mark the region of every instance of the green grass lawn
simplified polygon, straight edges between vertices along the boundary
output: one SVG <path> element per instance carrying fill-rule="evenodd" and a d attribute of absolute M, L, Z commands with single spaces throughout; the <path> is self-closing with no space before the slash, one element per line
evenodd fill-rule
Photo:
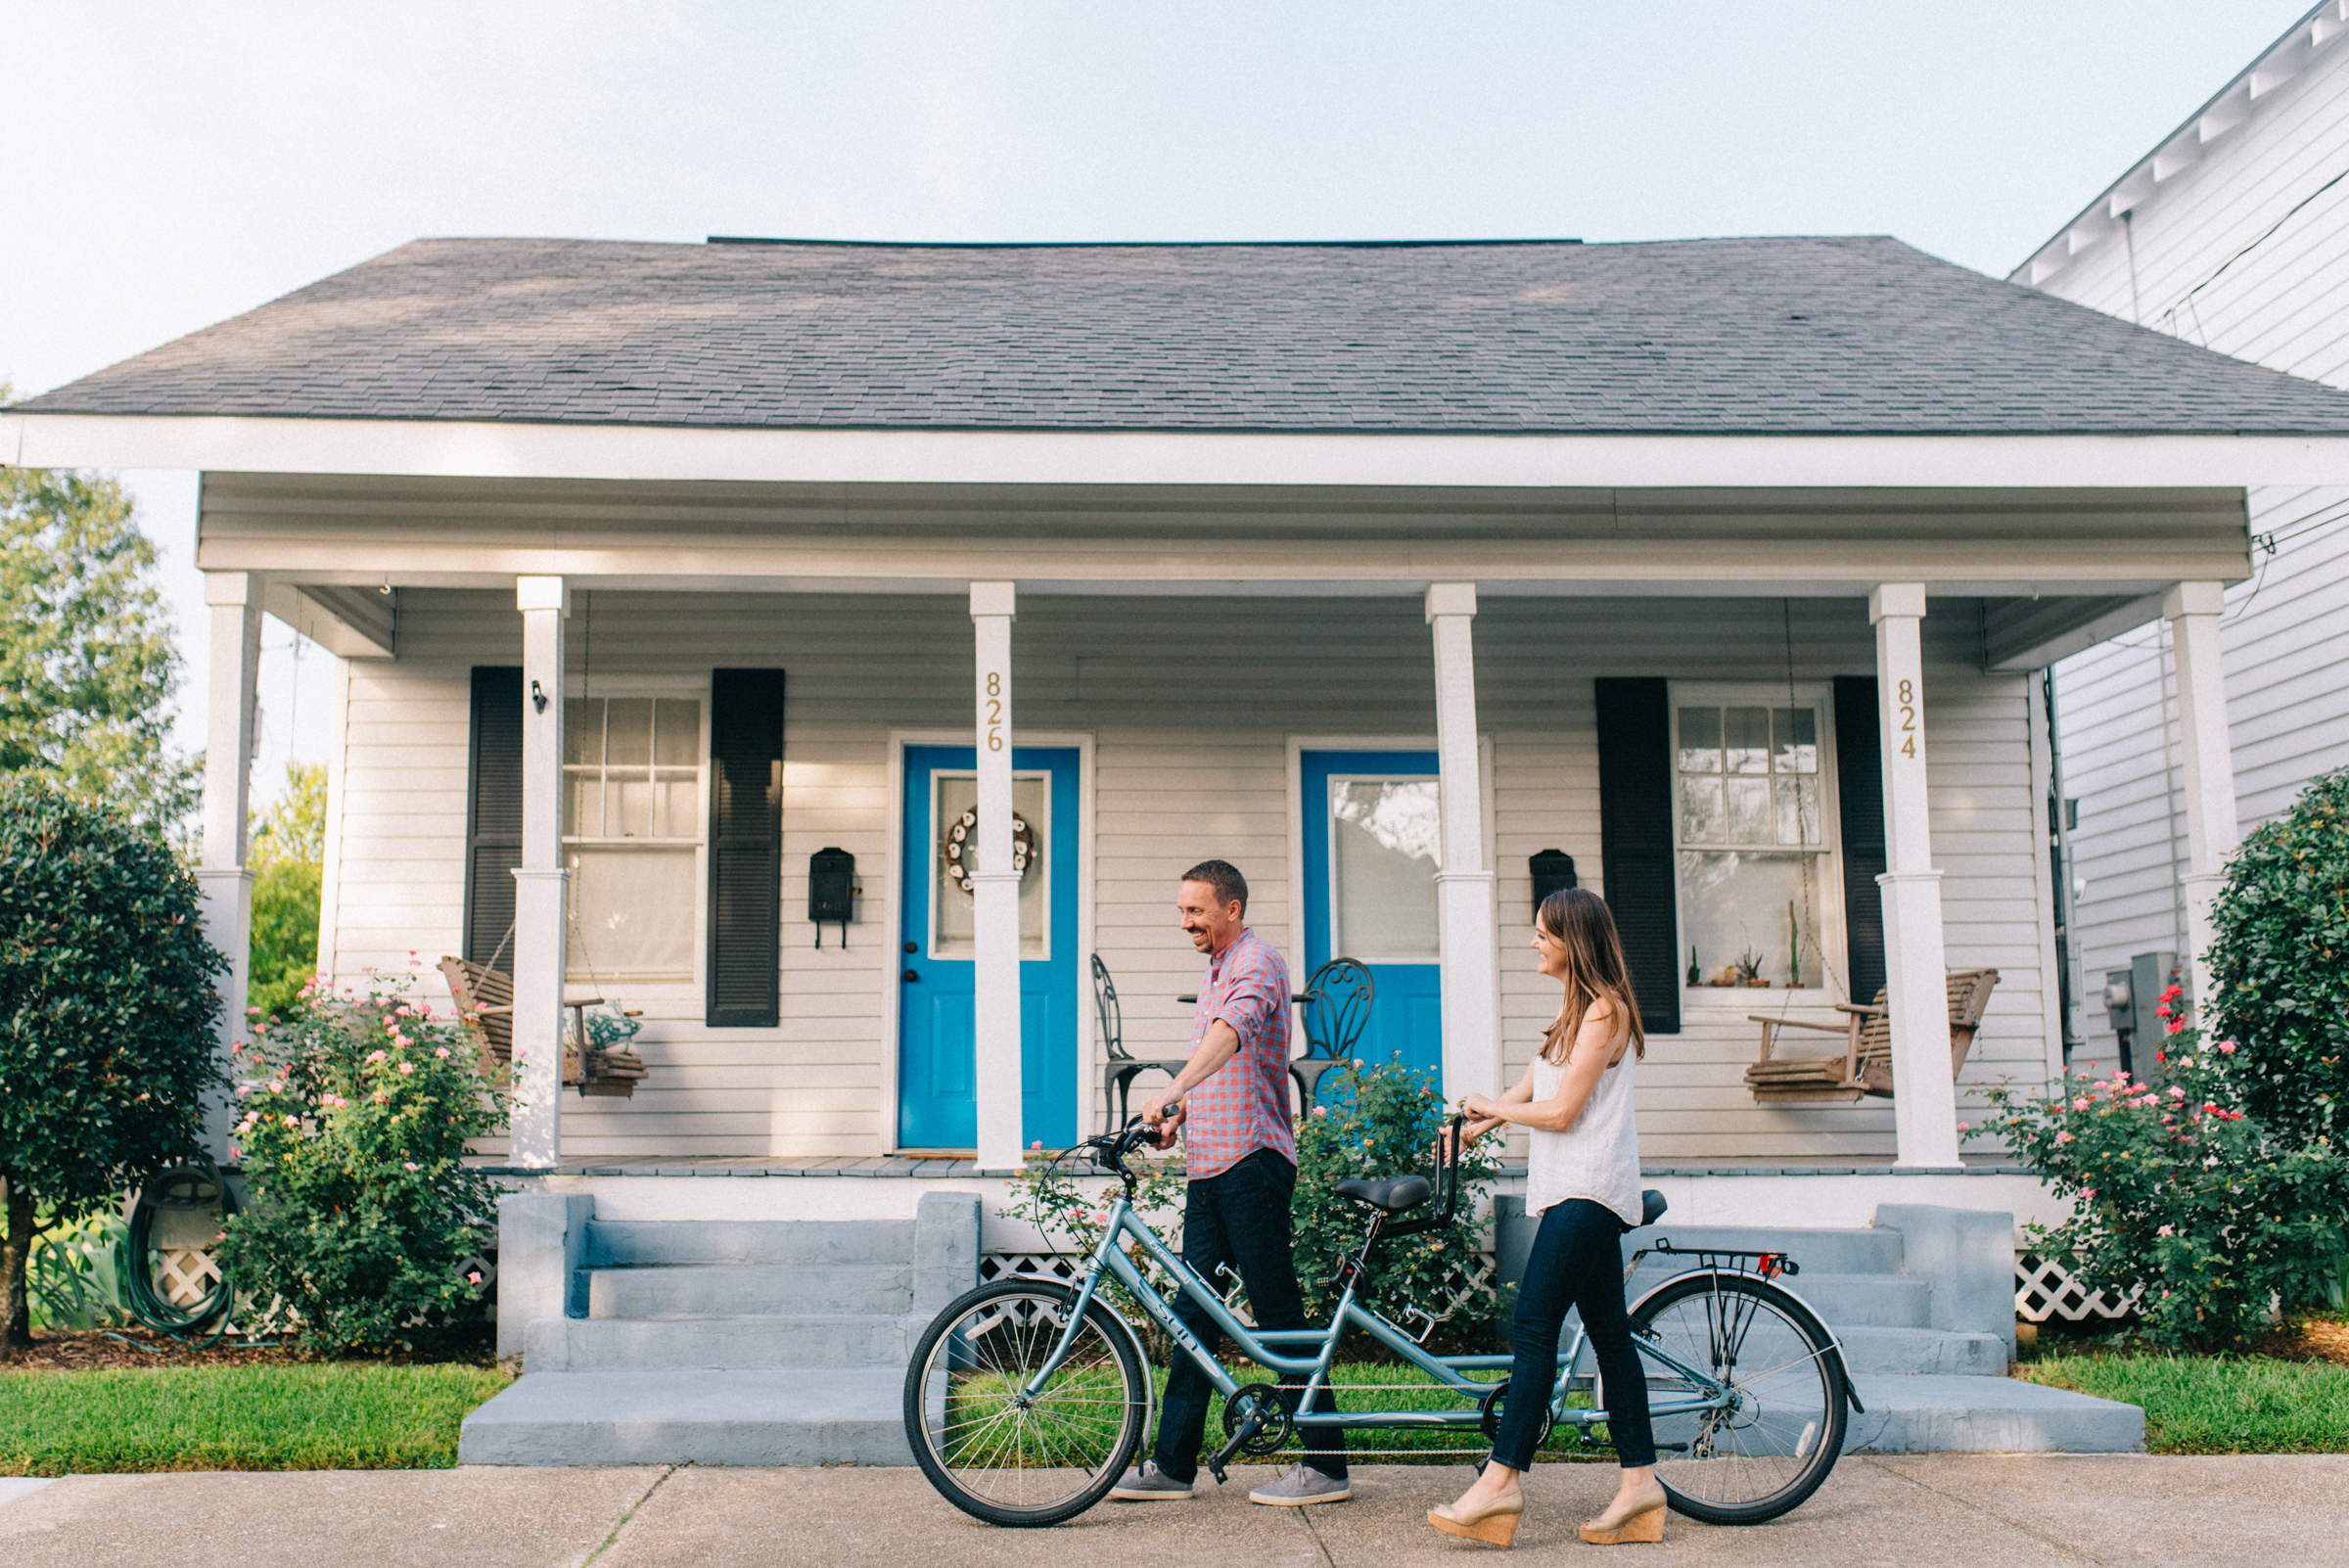
<path fill-rule="evenodd" d="M 15 1372 L 0 1372 L 0 1476 L 137 1471 L 410 1468 L 454 1466 L 462 1417 L 507 1385 L 504 1371 L 465 1364 L 398 1365 L 337 1363 Z"/>
<path fill-rule="evenodd" d="M 2263 1358 L 2144 1355 L 2050 1355 L 2020 1367 L 2020 1375 L 2032 1381 L 2141 1406 L 2146 1411 L 2146 1442 L 2149 1453 L 2172 1454 L 2308 1453 L 2349 1453 L 2349 1367 L 2324 1362 L 2289 1361 Z"/>

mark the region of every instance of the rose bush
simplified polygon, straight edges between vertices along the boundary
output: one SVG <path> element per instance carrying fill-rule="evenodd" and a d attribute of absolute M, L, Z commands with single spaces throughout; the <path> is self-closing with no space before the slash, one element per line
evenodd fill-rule
<path fill-rule="evenodd" d="M 477 1038 L 461 1020 L 381 985 L 359 997 L 338 996 L 313 983 L 278 1022 L 255 1024 L 253 1043 L 242 1048 L 236 1145 L 250 1180 L 244 1212 L 229 1221 L 217 1255 L 250 1306 L 271 1326 L 331 1349 L 441 1349 L 482 1335 L 491 1281 L 483 1255 L 494 1247 L 496 1181 L 463 1164 L 467 1141 L 503 1129 L 508 1095 L 481 1072 Z"/>
<path fill-rule="evenodd" d="M 2040 1094 L 2000 1086 L 1989 1091 L 1995 1113 L 1967 1135 L 2001 1137 L 2074 1205 L 2074 1217 L 2059 1226 L 2027 1225 L 2033 1249 L 2064 1257 L 2082 1282 L 2123 1298 L 2136 1291 L 2147 1339 L 2172 1347 L 2224 1347 L 2257 1331 L 2278 1300 L 2286 1310 L 2319 1297 L 2349 1200 L 2349 1165 L 2329 1139 L 2291 1137 L 2245 1109 L 2250 1055 L 2233 1038 L 2210 1040 L 2183 1015 L 2181 992 L 2174 986 L 2157 1005 L 2168 1035 L 2154 1058 L 2158 1077 L 2141 1082 L 2124 1071 L 2068 1073 Z"/>

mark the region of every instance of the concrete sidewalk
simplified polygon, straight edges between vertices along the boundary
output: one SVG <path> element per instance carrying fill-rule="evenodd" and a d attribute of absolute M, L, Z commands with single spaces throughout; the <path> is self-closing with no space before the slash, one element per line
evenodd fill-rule
<path fill-rule="evenodd" d="M 1424 1509 L 1465 1486 L 1465 1468 L 1360 1467 L 1357 1501 L 1304 1511 L 1251 1506 L 1245 1492 L 1267 1472 L 1235 1470 L 1231 1484 L 1190 1504 L 1102 1505 L 1058 1532 L 995 1531 L 953 1511 L 910 1469 L 780 1469 L 470 1467 L 448 1471 L 230 1473 L 69 1477 L 0 1501 L 0 1566 L 144 1568 L 166 1559 L 222 1568 L 900 1568 L 943 1561 L 960 1568 L 1027 1567 L 1059 1552 L 1129 1568 L 1241 1562 L 1252 1568 L 1405 1568 L 1492 1557 L 1491 1549 L 1437 1535 L 1423 1523 Z M 1844 1458 L 1822 1491 L 1794 1514 L 1763 1528 L 1714 1530 L 1674 1515 L 1663 1546 L 1635 1556 L 1639 1568 L 1712 1563 L 1746 1568 L 2004 1568 L 2010 1564 L 2338 1565 L 2349 1561 L 2349 1455 L 2175 1458 L 2135 1455 L 1920 1455 Z M 1573 1526 L 1612 1490 L 1612 1468 L 1581 1464 L 1537 1469 L 1518 1552 L 1584 1551 Z"/>

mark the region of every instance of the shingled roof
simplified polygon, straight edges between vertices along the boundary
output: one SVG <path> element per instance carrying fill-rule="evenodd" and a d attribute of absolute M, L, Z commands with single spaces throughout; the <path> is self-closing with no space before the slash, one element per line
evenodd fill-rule
<path fill-rule="evenodd" d="M 2349 434 L 2349 393 L 2252 365 L 1934 258 L 1887 237 L 1736 239 L 1591 246 L 1563 242 L 1343 245 L 896 246 L 806 243 L 678 245 L 515 239 L 419 240 L 228 321 L 16 405 L 19 413 L 478 421 L 728 428 L 1688 435 L 2057 434 Z"/>

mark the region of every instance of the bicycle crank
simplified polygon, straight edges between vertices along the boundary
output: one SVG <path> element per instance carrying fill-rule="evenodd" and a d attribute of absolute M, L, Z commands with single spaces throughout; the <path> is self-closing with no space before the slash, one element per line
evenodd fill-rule
<path fill-rule="evenodd" d="M 1226 1399 L 1223 1408 L 1223 1422 L 1228 1440 L 1205 1464 L 1220 1485 L 1225 1482 L 1224 1468 L 1236 1453 L 1259 1458 L 1276 1453 L 1288 1443 L 1295 1424 L 1277 1386 L 1261 1383 L 1241 1387 Z"/>

